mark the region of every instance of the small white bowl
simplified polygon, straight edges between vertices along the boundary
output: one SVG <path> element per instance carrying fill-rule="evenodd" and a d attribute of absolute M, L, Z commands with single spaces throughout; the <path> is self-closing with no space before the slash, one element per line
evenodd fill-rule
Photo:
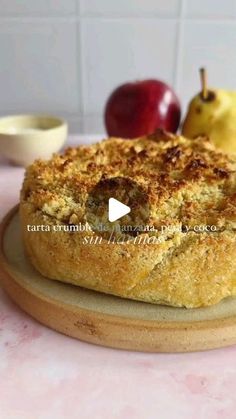
<path fill-rule="evenodd" d="M 17 115 L 0 118 L 0 154 L 7 158 L 12 162 L 16 164 L 26 166 L 33 162 L 36 158 L 49 159 L 53 153 L 59 151 L 66 141 L 68 129 L 67 123 L 63 120 L 56 117 L 36 115 Z"/>

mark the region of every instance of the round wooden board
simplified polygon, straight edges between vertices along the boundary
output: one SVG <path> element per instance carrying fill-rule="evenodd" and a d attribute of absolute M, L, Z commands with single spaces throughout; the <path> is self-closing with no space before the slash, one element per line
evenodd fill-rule
<path fill-rule="evenodd" d="M 189 310 L 133 301 L 107 295 L 45 278 L 36 271 L 25 257 L 20 232 L 18 206 L 9 212 L 1 223 L 0 232 L 1 243 L 0 252 L 0 283 L 13 300 L 24 310 L 37 320 L 53 329 L 65 334 L 84 341 L 109 347 L 152 352 L 184 352 L 216 348 L 236 344 L 236 299 L 230 297 L 217 305 L 210 308 L 194 309 Z"/>

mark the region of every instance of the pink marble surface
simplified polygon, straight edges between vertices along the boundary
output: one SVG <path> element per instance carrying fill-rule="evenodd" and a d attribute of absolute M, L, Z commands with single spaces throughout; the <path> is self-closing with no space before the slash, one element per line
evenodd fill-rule
<path fill-rule="evenodd" d="M 7 419 L 141 419 L 221 419 L 236 419 L 236 347 L 199 353 L 185 354 L 153 354 L 129 352 L 98 347 L 78 341 L 59 334 L 37 323 L 13 304 L 2 290 L 0 290 L 0 419 Z M 7 165 L 2 162 L 0 166 L 0 217 L 17 202 L 24 169 Z"/>

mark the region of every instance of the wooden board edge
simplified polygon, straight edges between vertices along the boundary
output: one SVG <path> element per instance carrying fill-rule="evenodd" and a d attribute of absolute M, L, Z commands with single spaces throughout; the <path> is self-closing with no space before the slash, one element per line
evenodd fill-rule
<path fill-rule="evenodd" d="M 3 250 L 3 240 L 5 230 L 18 209 L 18 204 L 5 216 L 0 225 L 0 238 L 1 242 L 0 251 L 0 279 L 3 287 L 12 299 L 25 311 L 41 323 L 66 335 L 94 344 L 115 348 L 151 352 L 187 352 L 217 348 L 232 345 L 236 343 L 236 318 L 232 317 L 216 320 L 200 321 L 192 323 L 186 322 L 176 323 L 166 322 L 158 323 L 154 321 L 140 320 L 100 313 L 80 308 L 73 309 L 70 305 L 64 304 L 58 304 L 52 299 L 36 295 L 26 288 L 21 286 L 7 271 L 7 262 Z"/>

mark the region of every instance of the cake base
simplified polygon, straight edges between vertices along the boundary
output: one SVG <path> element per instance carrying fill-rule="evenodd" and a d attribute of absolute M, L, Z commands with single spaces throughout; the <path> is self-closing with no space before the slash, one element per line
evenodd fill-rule
<path fill-rule="evenodd" d="M 109 347 L 140 351 L 157 352 L 187 352 L 217 348 L 236 344 L 236 298 L 227 298 L 217 305 L 207 308 L 189 309 L 168 307 L 124 299 L 47 279 L 35 270 L 25 256 L 20 231 L 18 207 L 15 207 L 9 212 L 1 223 L 0 232 L 0 283 L 12 299 L 25 311 L 44 325 L 72 337 L 88 342 Z"/>

